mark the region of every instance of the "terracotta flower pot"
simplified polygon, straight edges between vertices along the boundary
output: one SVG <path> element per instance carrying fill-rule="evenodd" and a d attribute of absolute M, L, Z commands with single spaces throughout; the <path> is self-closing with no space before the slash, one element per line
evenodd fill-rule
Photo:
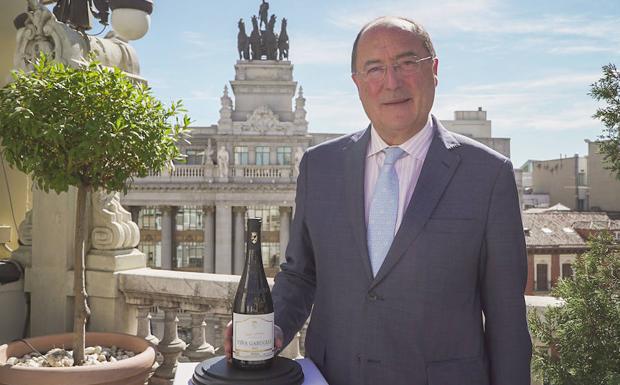
<path fill-rule="evenodd" d="M 126 334 L 112 333 L 88 332 L 86 336 L 86 346 L 93 346 L 98 345 L 108 347 L 114 345 L 120 348 L 136 352 L 134 357 L 112 363 L 97 365 L 74 367 L 47 367 L 37 368 L 9 366 L 5 366 L 9 357 L 20 357 L 33 351 L 25 343 L 18 341 L 0 346 L 0 385 L 143 385 L 146 381 L 152 366 L 155 361 L 155 348 L 147 341 L 142 338 Z M 43 354 L 54 347 L 70 347 L 72 343 L 72 333 L 44 336 L 27 339 L 29 343 Z"/>

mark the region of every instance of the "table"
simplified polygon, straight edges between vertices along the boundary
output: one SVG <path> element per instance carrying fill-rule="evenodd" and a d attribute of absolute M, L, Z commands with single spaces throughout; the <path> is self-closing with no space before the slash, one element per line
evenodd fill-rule
<path fill-rule="evenodd" d="M 329 385 L 313 362 L 307 358 L 295 360 L 301 365 L 304 375 L 304 381 L 301 385 Z M 173 385 L 188 385 L 196 366 L 200 363 L 194 362 L 188 363 L 179 363 L 177 369 Z"/>

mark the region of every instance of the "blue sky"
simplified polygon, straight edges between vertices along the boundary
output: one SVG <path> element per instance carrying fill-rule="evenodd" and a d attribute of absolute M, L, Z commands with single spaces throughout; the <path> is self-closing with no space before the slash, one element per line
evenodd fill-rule
<path fill-rule="evenodd" d="M 278 17 L 277 30 L 283 17 L 287 17 L 290 40 L 290 59 L 294 65 L 294 77 L 304 89 L 310 132 L 350 133 L 365 127 L 368 121 L 359 102 L 349 69 L 351 45 L 359 28 L 367 21 L 379 15 L 404 15 L 420 21 L 431 34 L 440 61 L 439 78 L 434 114 L 441 119 L 453 119 L 453 110 L 472 110 L 482 106 L 488 113 L 495 137 L 510 137 L 513 163 L 518 166 L 528 159 L 552 159 L 564 154 L 586 155 L 587 148 L 584 139 L 596 139 L 603 126 L 591 117 L 598 105 L 588 96 L 589 86 L 601 76 L 601 66 L 613 62 L 620 65 L 620 0 L 508 0 L 324 1 L 296 1 L 270 0 L 270 11 Z M 250 25 L 250 17 L 258 12 L 259 0 L 210 1 L 198 0 L 156 0 L 149 34 L 133 43 L 140 58 L 141 70 L 156 95 L 166 102 L 182 99 L 195 125 L 210 125 L 217 122 L 223 87 L 234 78 L 234 64 L 237 59 L 236 43 L 237 21 L 242 17 Z"/>

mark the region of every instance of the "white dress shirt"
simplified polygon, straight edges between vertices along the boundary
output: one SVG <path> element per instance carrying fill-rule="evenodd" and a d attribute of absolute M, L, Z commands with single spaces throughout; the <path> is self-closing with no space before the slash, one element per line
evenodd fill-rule
<path fill-rule="evenodd" d="M 394 165 L 399 181 L 399 193 L 398 212 L 395 230 L 396 233 L 402 221 L 403 215 L 410 201 L 420 175 L 421 170 L 433 137 L 434 131 L 431 116 L 422 130 L 417 133 L 411 138 L 398 146 L 406 152 Z M 385 157 L 383 150 L 389 146 L 380 136 L 374 127 L 375 126 L 371 126 L 371 138 L 368 145 L 366 161 L 364 190 L 365 196 L 365 213 L 366 225 L 368 225 L 369 213 L 375 186 Z"/>

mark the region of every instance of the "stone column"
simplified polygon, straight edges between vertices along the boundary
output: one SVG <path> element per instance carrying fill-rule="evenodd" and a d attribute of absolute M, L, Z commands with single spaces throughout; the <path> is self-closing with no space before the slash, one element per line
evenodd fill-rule
<path fill-rule="evenodd" d="M 234 221 L 234 248 L 233 273 L 237 275 L 242 274 L 244 261 L 244 252 L 245 230 L 245 226 L 244 224 L 245 220 L 246 206 L 239 206 L 233 207 Z"/>
<path fill-rule="evenodd" d="M 208 273 L 215 273 L 215 216 L 214 218 L 215 210 L 213 206 L 203 206 L 203 212 L 204 242 L 203 272 Z"/>
<path fill-rule="evenodd" d="M 175 230 L 175 225 L 176 207 L 172 206 L 161 206 L 160 208 L 162 212 L 161 247 L 162 269 L 171 270 L 172 268 L 173 255 L 175 246 L 174 238 Z"/>
<path fill-rule="evenodd" d="M 131 219 L 134 223 L 138 224 L 140 211 L 143 207 L 144 206 L 129 206 L 128 208 L 131 214 Z"/>
<path fill-rule="evenodd" d="M 31 268 L 26 268 L 25 283 L 25 289 L 31 295 L 30 336 L 37 336 L 71 331 L 73 320 L 70 301 L 70 296 L 72 292 L 73 272 L 69 269 L 73 267 L 74 251 L 73 247 L 75 229 L 76 189 L 72 187 L 67 192 L 59 194 L 52 192 L 46 193 L 35 187 L 32 214 L 32 243 Z"/>
<path fill-rule="evenodd" d="M 278 266 L 285 258 L 286 248 L 288 244 L 290 235 L 290 230 L 292 207 L 283 206 L 279 208 L 280 210 L 280 261 L 276 262 Z"/>
<path fill-rule="evenodd" d="M 215 216 L 216 227 L 215 230 L 215 273 L 220 274 L 232 274 L 232 229 L 231 206 L 222 204 L 216 205 Z"/>

